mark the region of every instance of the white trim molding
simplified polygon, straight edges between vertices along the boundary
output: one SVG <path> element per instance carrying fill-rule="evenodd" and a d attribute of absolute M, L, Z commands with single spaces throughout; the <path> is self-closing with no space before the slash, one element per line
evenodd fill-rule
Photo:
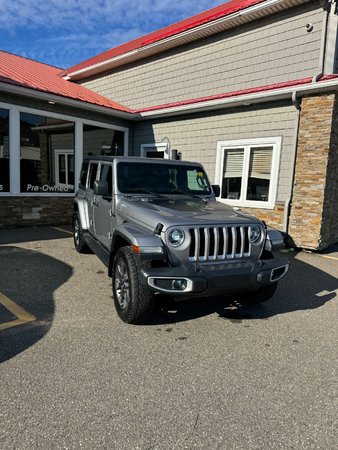
<path fill-rule="evenodd" d="M 20 193 L 20 175 L 19 177 L 20 169 L 20 111 L 16 108 L 6 107 L 6 109 L 9 109 L 9 148 L 10 170 L 10 193 L 16 194 Z M 1 103 L 0 107 L 2 107 Z"/>

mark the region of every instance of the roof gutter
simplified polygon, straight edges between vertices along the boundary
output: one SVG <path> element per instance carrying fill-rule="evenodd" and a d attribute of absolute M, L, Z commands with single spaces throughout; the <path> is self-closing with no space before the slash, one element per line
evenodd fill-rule
<path fill-rule="evenodd" d="M 90 76 L 94 73 L 102 72 L 108 69 L 115 64 L 123 65 L 123 61 L 127 61 L 131 58 L 140 59 L 145 56 L 151 49 L 165 45 L 167 50 L 169 43 L 197 33 L 215 28 L 221 24 L 224 24 L 228 22 L 235 21 L 235 27 L 236 25 L 236 19 L 251 16 L 255 13 L 260 13 L 261 11 L 277 5 L 281 5 L 285 4 L 285 0 L 267 0 L 263 2 L 212 21 L 207 23 L 173 35 L 159 40 L 150 44 L 146 44 L 136 49 L 97 63 L 66 74 L 62 77 L 67 80 L 74 79 L 74 80 Z"/>
<path fill-rule="evenodd" d="M 293 99 L 294 92 L 297 91 L 298 97 L 303 95 L 338 89 L 338 77 L 332 80 L 322 81 L 315 83 L 309 83 L 305 85 L 296 85 L 278 89 L 256 93 L 239 95 L 235 97 L 227 98 L 223 98 L 201 101 L 191 102 L 177 106 L 168 106 L 161 108 L 155 108 L 151 110 L 141 110 L 135 111 L 134 119 L 139 120 L 150 119 L 194 113 L 234 107 L 249 106 L 257 103 L 272 102 L 270 101 Z"/>
<path fill-rule="evenodd" d="M 124 112 L 117 109 L 110 108 L 82 101 L 68 98 L 63 96 L 48 93 L 11 84 L 2 82 L 0 82 L 0 92 L 4 92 L 36 99 L 48 102 L 52 104 L 66 105 L 71 107 L 83 109 L 93 112 L 97 113 L 101 113 L 112 116 L 128 120 L 132 120 L 134 115 L 133 113 Z"/>
<path fill-rule="evenodd" d="M 216 99 L 199 99 L 183 102 L 179 105 L 169 105 L 150 108 L 147 110 L 134 110 L 130 112 L 124 112 L 116 109 L 105 107 L 44 92 L 6 83 L 0 82 L 0 91 L 12 94 L 19 95 L 52 103 L 65 105 L 111 116 L 127 120 L 143 120 L 190 114 L 222 109 L 241 107 L 247 107 L 259 103 L 265 103 L 280 100 L 294 100 L 294 93 L 297 92 L 297 97 L 304 95 L 319 93 L 338 89 L 338 76 L 337 78 L 311 83 L 311 79 L 307 84 L 298 83 L 287 87 L 268 90 L 260 92 L 239 95 L 228 97 L 224 93 L 224 96 Z"/>

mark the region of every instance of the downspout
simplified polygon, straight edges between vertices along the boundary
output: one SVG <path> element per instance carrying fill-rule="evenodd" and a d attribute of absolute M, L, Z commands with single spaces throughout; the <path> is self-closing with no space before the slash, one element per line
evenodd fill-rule
<path fill-rule="evenodd" d="M 292 102 L 295 108 L 296 112 L 294 127 L 293 150 L 293 164 L 291 182 L 291 190 L 290 195 L 285 202 L 284 210 L 283 231 L 287 237 L 288 236 L 290 215 L 291 211 L 293 194 L 296 169 L 297 150 L 298 144 L 298 137 L 300 125 L 300 116 L 301 108 L 299 100 L 297 97 L 297 91 L 295 90 L 292 94 Z"/>
<path fill-rule="evenodd" d="M 312 82 L 315 83 L 324 75 L 325 69 L 325 64 L 326 52 L 328 33 L 328 25 L 329 21 L 330 11 L 331 0 L 319 0 L 325 12 L 323 19 L 322 34 L 320 51 L 319 58 L 319 68 L 318 66 L 319 71 L 313 77 Z"/>

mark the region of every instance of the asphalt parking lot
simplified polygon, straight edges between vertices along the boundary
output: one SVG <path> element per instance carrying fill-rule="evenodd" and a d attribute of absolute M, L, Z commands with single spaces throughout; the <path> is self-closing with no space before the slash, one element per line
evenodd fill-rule
<path fill-rule="evenodd" d="M 336 404 L 338 257 L 337 247 L 323 254 L 289 252 L 291 267 L 288 277 L 281 282 L 274 298 L 266 304 L 254 307 L 238 305 L 229 298 L 187 302 L 178 306 L 161 302 L 149 325 L 136 326 L 123 324 L 115 314 L 111 294 L 111 283 L 101 262 L 93 255 L 80 255 L 75 252 L 69 228 L 35 228 L 0 231 L 0 381 L 0 449 L 191 449 L 337 449 L 337 402 Z"/>

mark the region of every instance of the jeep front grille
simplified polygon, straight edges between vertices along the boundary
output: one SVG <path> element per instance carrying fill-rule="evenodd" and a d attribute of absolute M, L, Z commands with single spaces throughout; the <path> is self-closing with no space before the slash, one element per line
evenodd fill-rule
<path fill-rule="evenodd" d="M 220 261 L 230 259 L 245 258 L 250 257 L 250 252 L 251 248 L 249 239 L 250 233 L 250 227 L 246 226 L 212 227 L 204 227 L 190 228 L 189 230 L 191 241 L 189 252 L 189 260 L 192 261 L 198 262 Z"/>

